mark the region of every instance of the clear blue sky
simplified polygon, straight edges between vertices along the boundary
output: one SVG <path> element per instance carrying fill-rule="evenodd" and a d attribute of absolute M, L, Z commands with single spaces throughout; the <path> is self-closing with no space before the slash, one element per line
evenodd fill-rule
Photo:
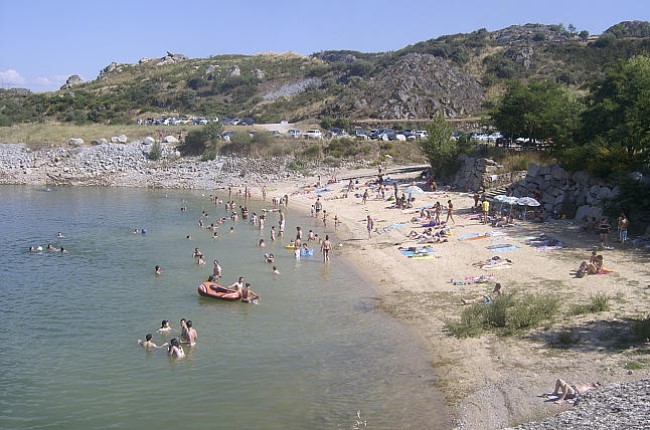
<path fill-rule="evenodd" d="M 280 52 L 291 51 L 307 55 L 320 51 L 346 49 L 367 52 L 381 52 L 399 49 L 407 45 L 449 34 L 468 33 L 483 27 L 491 31 L 517 24 L 533 23 L 574 25 L 579 31 L 586 30 L 591 34 L 599 34 L 616 23 L 627 20 L 650 20 L 650 1 L 646 0 L 561 0 L 458 0 L 326 0 L 317 2 L 306 0 L 175 0 L 0 0 L 0 84 L 3 88 L 22 87 L 37 91 L 57 90 L 70 75 L 78 74 L 85 80 L 94 80 L 101 69 L 113 61 L 120 63 L 135 63 L 143 57 L 161 57 L 169 50 L 197 59 L 222 54 L 252 54 L 271 51 Z"/>

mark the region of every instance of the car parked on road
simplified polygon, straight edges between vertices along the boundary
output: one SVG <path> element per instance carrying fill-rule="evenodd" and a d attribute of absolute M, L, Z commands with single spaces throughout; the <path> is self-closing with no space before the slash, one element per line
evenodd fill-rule
<path fill-rule="evenodd" d="M 297 138 L 298 138 L 302 135 L 302 131 L 298 129 L 289 129 L 287 133 L 290 137 Z"/>
<path fill-rule="evenodd" d="M 322 139 L 322 134 L 320 130 L 318 129 L 310 129 L 306 131 L 304 135 L 306 139 Z"/>

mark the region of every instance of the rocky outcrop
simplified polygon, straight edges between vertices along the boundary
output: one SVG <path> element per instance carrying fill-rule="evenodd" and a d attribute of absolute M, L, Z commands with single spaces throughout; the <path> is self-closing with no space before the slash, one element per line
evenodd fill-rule
<path fill-rule="evenodd" d="M 536 190 L 541 194 L 541 203 L 547 214 L 561 215 L 581 220 L 586 216 L 593 216 L 597 218 L 602 214 L 604 199 L 616 196 L 619 192 L 618 188 L 607 184 L 583 172 L 569 173 L 559 165 L 539 166 L 531 162 L 524 180 L 514 184 L 513 189 L 516 196 L 533 196 Z"/>
<path fill-rule="evenodd" d="M 565 42 L 571 40 L 574 36 L 569 32 L 557 25 L 531 24 L 515 25 L 489 33 L 489 38 L 498 45 L 503 46 L 521 45 L 540 44 L 544 42 Z"/>
<path fill-rule="evenodd" d="M 188 57 L 182 54 L 176 53 L 169 51 L 167 51 L 166 55 L 159 59 L 156 64 L 158 66 L 177 63 L 183 61 L 188 60 Z"/>
<path fill-rule="evenodd" d="M 493 160 L 484 158 L 480 158 L 462 157 L 461 165 L 454 178 L 453 184 L 455 188 L 466 190 L 478 190 L 482 189 L 489 190 L 509 185 L 522 180 L 526 177 L 527 171 L 513 171 L 515 172 L 504 171 L 504 167 Z"/>
<path fill-rule="evenodd" d="M 241 71 L 239 67 L 240 66 L 234 65 L 229 69 L 228 74 L 228 76 L 231 77 L 237 77 L 241 76 Z"/>
<path fill-rule="evenodd" d="M 78 75 L 74 74 L 76 75 L 72 75 L 66 80 L 66 84 L 62 85 L 60 89 L 63 90 L 68 89 L 76 85 L 82 84 L 84 82 L 82 78 Z"/>
<path fill-rule="evenodd" d="M 427 118 L 439 111 L 447 117 L 468 116 L 479 111 L 485 98 L 484 90 L 478 82 L 467 73 L 443 59 L 429 54 L 408 54 L 378 75 L 369 85 L 362 98 L 367 110 L 367 116 L 385 119 Z"/>
<path fill-rule="evenodd" d="M 267 93 L 263 95 L 263 100 L 274 100 L 283 97 L 291 97 L 303 92 L 310 87 L 319 87 L 323 82 L 317 78 L 307 78 L 292 82 L 283 83 L 282 85 L 275 84 L 270 85 Z"/>

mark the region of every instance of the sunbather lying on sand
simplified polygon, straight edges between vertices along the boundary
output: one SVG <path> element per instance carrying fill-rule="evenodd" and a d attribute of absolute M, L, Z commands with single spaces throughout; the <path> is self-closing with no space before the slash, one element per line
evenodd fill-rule
<path fill-rule="evenodd" d="M 467 299 L 461 298 L 462 303 L 465 305 L 470 304 L 483 303 L 488 304 L 492 303 L 495 299 L 503 294 L 502 287 L 500 283 L 496 283 L 496 284 L 491 294 L 484 294 L 486 295 L 476 297 L 472 299 Z"/>

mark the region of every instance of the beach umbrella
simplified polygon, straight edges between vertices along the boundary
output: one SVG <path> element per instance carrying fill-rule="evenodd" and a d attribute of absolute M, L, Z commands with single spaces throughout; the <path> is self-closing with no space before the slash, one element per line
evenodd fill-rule
<path fill-rule="evenodd" d="M 502 195 L 498 195 L 493 198 L 493 199 L 501 203 L 499 210 L 500 213 L 504 204 L 507 204 L 511 206 L 517 203 L 518 199 L 517 197 L 511 196 Z"/>
<path fill-rule="evenodd" d="M 411 200 L 413 194 L 420 194 L 425 192 L 419 187 L 414 185 L 412 185 L 407 187 L 403 190 L 403 191 L 409 195 L 409 200 Z"/>
<path fill-rule="evenodd" d="M 406 193 L 410 194 L 408 195 L 415 194 L 419 194 L 424 193 L 424 189 L 423 191 L 420 187 L 413 185 L 406 187 L 403 191 Z"/>
<path fill-rule="evenodd" d="M 525 219 L 526 212 L 528 206 L 535 207 L 541 206 L 541 205 L 536 199 L 529 197 L 521 197 L 516 200 L 516 204 L 525 206 L 524 216 L 523 218 Z"/>

